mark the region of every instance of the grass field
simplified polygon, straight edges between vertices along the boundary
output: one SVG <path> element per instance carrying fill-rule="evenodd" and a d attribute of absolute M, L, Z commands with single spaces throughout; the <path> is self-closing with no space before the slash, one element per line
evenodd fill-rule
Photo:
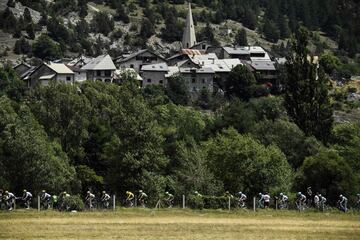
<path fill-rule="evenodd" d="M 42 212 L 18 210 L 14 212 L 0 212 L 0 239 L 130 239 L 167 239 L 251 239 L 354 239 L 360 239 L 360 214 L 322 213 L 310 213 L 263 211 L 257 213 L 247 212 L 209 211 L 174 210 L 126 209 L 122 209 L 115 212 L 101 212 L 63 213 L 50 211 Z"/>

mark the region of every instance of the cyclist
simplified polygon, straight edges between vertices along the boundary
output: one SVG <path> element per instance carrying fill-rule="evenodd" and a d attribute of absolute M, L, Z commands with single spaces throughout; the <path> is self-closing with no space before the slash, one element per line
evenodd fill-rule
<path fill-rule="evenodd" d="M 319 209 L 320 205 L 320 200 L 321 194 L 317 193 L 316 194 L 314 197 L 314 204 L 317 209 Z"/>
<path fill-rule="evenodd" d="M 139 200 L 141 206 L 144 208 L 146 207 L 146 200 L 148 197 L 146 193 L 141 190 L 139 190 L 138 200 Z"/>
<path fill-rule="evenodd" d="M 101 202 L 103 207 L 107 209 L 108 207 L 109 209 L 110 201 L 109 203 L 110 199 L 110 195 L 105 192 L 107 191 L 102 191 Z"/>
<path fill-rule="evenodd" d="M 59 209 L 60 211 L 65 210 L 69 210 L 70 206 L 69 208 L 68 203 L 66 200 L 70 197 L 70 193 L 69 195 L 65 190 L 64 192 L 60 193 L 59 198 Z"/>
<path fill-rule="evenodd" d="M 133 207 L 134 203 L 133 204 L 134 194 L 132 192 L 128 191 L 126 191 L 126 197 L 127 195 L 126 202 L 129 207 Z"/>
<path fill-rule="evenodd" d="M 259 206 L 262 208 L 269 208 L 270 204 L 270 199 L 271 199 L 269 194 L 265 192 L 265 194 L 259 193 L 260 200 L 257 202 L 259 202 Z"/>
<path fill-rule="evenodd" d="M 23 190 L 23 195 L 21 199 L 23 201 L 26 208 L 26 209 L 30 209 L 31 202 L 32 198 L 32 194 L 26 190 Z"/>
<path fill-rule="evenodd" d="M 14 194 L 8 191 L 5 191 L 4 199 L 6 203 L 7 207 L 7 208 L 9 211 L 13 210 L 13 209 L 15 205 L 15 200 L 16 198 Z"/>
<path fill-rule="evenodd" d="M 91 209 L 93 208 L 93 204 L 95 200 L 95 195 L 89 191 L 87 191 L 87 194 L 85 198 L 85 203 L 88 208 Z"/>
<path fill-rule="evenodd" d="M 298 192 L 297 195 L 296 205 L 298 210 L 300 211 L 305 210 L 306 200 L 306 196 L 300 192 Z"/>
<path fill-rule="evenodd" d="M 165 196 L 166 196 L 165 200 L 169 208 L 172 208 L 173 206 L 174 196 L 168 192 L 165 192 Z"/>
<path fill-rule="evenodd" d="M 0 189 L 0 211 L 2 209 L 3 201 L 4 196 L 3 189 Z"/>
<path fill-rule="evenodd" d="M 325 209 L 327 199 L 323 196 L 320 194 L 319 195 L 319 205 L 322 211 L 326 210 Z"/>
<path fill-rule="evenodd" d="M 345 196 L 341 195 L 339 197 L 339 202 L 338 200 L 339 204 L 339 209 L 344 212 L 345 212 L 349 209 L 347 209 L 347 204 L 348 200 Z"/>
<path fill-rule="evenodd" d="M 246 207 L 246 203 L 247 197 L 245 194 L 240 191 L 239 193 L 238 191 L 238 207 L 240 208 L 244 208 Z"/>
<path fill-rule="evenodd" d="M 360 209 L 360 194 L 357 194 L 357 207 L 359 211 Z"/>
<path fill-rule="evenodd" d="M 284 195 L 286 194 L 280 193 L 279 202 L 279 209 L 283 209 L 287 208 L 288 200 L 288 196 Z"/>
<path fill-rule="evenodd" d="M 40 198 L 42 205 L 44 209 L 49 209 L 50 207 L 51 195 L 45 192 L 47 191 L 43 190 L 42 191 L 41 198 Z"/>

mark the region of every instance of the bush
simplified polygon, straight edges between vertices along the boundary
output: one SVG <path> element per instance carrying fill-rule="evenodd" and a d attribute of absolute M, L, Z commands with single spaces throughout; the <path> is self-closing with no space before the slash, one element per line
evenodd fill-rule
<path fill-rule="evenodd" d="M 228 207 L 228 197 L 223 196 L 217 197 L 219 196 L 200 196 L 190 195 L 188 198 L 188 204 L 190 208 L 203 210 L 201 209 L 227 209 Z M 237 201 L 235 197 L 231 197 L 231 206 L 232 208 L 236 207 L 236 205 Z"/>
<path fill-rule="evenodd" d="M 72 211 L 74 210 L 79 211 L 83 211 L 84 209 L 84 204 L 80 196 L 79 195 L 75 195 L 75 196 L 66 197 L 64 200 L 64 206 L 69 206 L 69 207 L 68 211 Z"/>

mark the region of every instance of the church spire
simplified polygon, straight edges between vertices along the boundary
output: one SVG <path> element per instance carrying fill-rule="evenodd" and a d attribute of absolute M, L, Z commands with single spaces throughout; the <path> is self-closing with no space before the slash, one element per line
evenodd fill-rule
<path fill-rule="evenodd" d="M 194 45 L 196 44 L 196 40 L 195 29 L 193 20 L 191 7 L 191 3 L 189 1 L 189 7 L 187 16 L 186 20 L 186 24 L 183 35 L 182 43 L 182 47 L 185 48 L 190 48 Z"/>

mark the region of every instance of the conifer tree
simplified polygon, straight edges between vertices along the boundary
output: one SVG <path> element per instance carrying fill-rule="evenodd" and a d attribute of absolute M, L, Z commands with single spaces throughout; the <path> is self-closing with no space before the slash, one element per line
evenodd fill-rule
<path fill-rule="evenodd" d="M 306 135 L 311 136 L 313 135 L 324 142 L 329 141 L 333 120 L 333 110 L 330 102 L 329 93 L 331 86 L 330 82 L 321 67 L 319 69 L 318 64 L 313 63 L 313 59 L 309 59 L 309 52 L 307 48 L 309 31 L 302 27 L 298 32 L 295 40 L 293 40 L 292 45 L 293 54 L 288 57 L 288 61 L 285 65 L 286 71 L 286 77 L 284 78 L 285 96 L 285 104 L 288 114 L 292 119 Z"/>

